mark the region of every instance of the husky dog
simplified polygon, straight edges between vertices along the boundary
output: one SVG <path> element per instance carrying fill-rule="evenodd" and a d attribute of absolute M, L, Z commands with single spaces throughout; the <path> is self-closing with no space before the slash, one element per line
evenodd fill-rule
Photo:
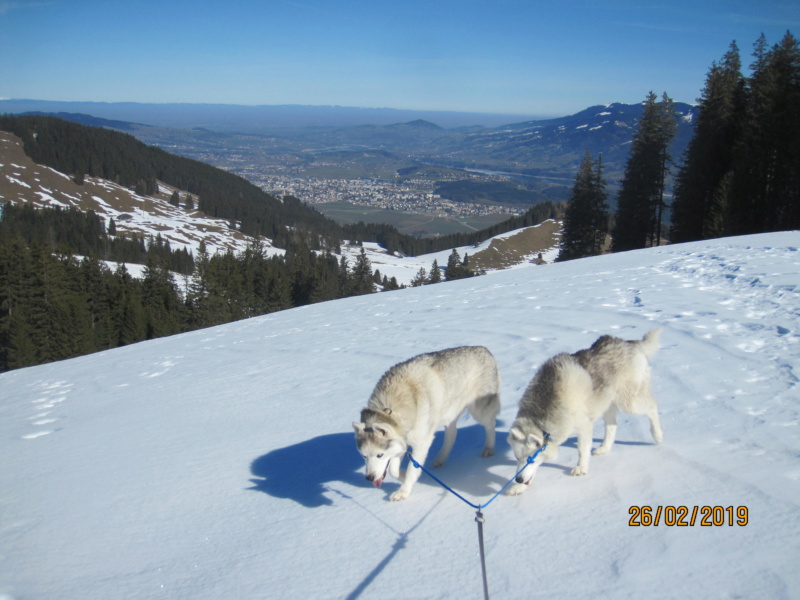
<path fill-rule="evenodd" d="M 631 414 L 644 414 L 649 418 L 651 433 L 657 444 L 662 441 L 663 435 L 655 400 L 650 393 L 650 369 L 648 358 L 653 356 L 658 348 L 661 329 L 657 328 L 648 332 L 641 341 L 627 341 L 611 336 L 601 336 L 590 348 L 571 354 L 561 353 L 548 360 L 539 370 L 522 396 L 517 416 L 509 431 L 508 439 L 518 462 L 516 483 L 507 490 L 508 495 L 518 495 L 526 490 L 541 463 L 547 458 L 555 458 L 558 446 L 572 434 L 577 433 L 579 458 L 577 466 L 570 471 L 572 475 L 587 475 L 594 423 L 602 414 L 605 424 L 605 436 L 603 442 L 592 454 L 599 455 L 609 452 L 614 442 L 617 428 L 616 415 L 618 409 Z M 547 449 L 528 465 L 527 458 L 543 445 L 545 432 L 550 435 Z"/>
<path fill-rule="evenodd" d="M 456 437 L 456 422 L 465 409 L 485 428 L 486 438 L 482 456 L 492 456 L 495 444 L 495 419 L 500 410 L 499 393 L 500 380 L 496 362 L 489 350 L 483 347 L 459 347 L 417 356 L 392 367 L 381 377 L 361 415 L 361 422 L 353 422 L 358 451 L 366 461 L 366 479 L 379 488 L 388 473 L 403 483 L 391 496 L 392 502 L 406 499 L 420 475 L 420 469 L 410 467 L 401 476 L 400 465 L 408 446 L 412 446 L 414 459 L 420 464 L 424 464 L 436 431 L 441 427 L 446 427 L 443 446 L 434 462 L 434 466 L 441 466 L 449 455 Z"/>

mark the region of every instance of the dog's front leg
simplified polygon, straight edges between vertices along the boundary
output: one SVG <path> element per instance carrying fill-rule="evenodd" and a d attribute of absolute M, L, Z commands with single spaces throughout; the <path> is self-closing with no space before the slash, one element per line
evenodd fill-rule
<path fill-rule="evenodd" d="M 415 467 L 410 462 L 403 477 L 401 487 L 390 496 L 390 501 L 401 501 L 407 498 L 413 486 L 419 478 L 421 473 L 421 469 Z M 432 440 L 431 436 L 431 440 L 426 443 L 421 443 L 413 446 L 412 456 L 420 465 L 424 465 Z"/>
<path fill-rule="evenodd" d="M 572 469 L 571 474 L 572 476 L 585 475 L 588 473 L 588 464 L 591 453 L 592 435 L 591 423 L 588 428 L 581 429 L 578 433 L 578 463 L 576 467 Z"/>

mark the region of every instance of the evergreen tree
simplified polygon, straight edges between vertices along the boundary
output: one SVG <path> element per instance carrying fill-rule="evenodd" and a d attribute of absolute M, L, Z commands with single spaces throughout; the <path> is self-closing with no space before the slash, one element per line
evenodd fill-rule
<path fill-rule="evenodd" d="M 435 259 L 433 261 L 428 279 L 428 283 L 433 284 L 441 282 L 442 278 L 441 277 L 441 271 L 438 265 L 438 261 Z"/>
<path fill-rule="evenodd" d="M 800 51 L 797 40 L 788 31 L 780 43 L 769 50 L 763 34 L 756 43 L 751 77 L 748 82 L 747 113 L 740 143 L 737 147 L 736 165 L 732 188 L 731 233 L 740 234 L 800 228 L 800 112 Z"/>
<path fill-rule="evenodd" d="M 613 233 L 612 248 L 615 252 L 658 245 L 660 241 L 665 181 L 670 159 L 668 148 L 677 131 L 676 117 L 672 101 L 665 92 L 660 103 L 651 91 L 644 104 L 644 113 L 637 124 L 618 197 L 618 207 Z"/>
<path fill-rule="evenodd" d="M 352 295 L 361 295 L 375 292 L 375 285 L 372 278 L 372 268 L 369 260 L 363 247 L 362 247 L 353 269 L 352 278 Z"/>
<path fill-rule="evenodd" d="M 113 287 L 111 291 L 112 296 L 114 329 L 117 333 L 117 346 L 122 346 L 138 342 L 146 339 L 147 325 L 142 302 L 140 284 L 130 276 L 124 263 L 120 263 L 115 270 Z"/>
<path fill-rule="evenodd" d="M 342 255 L 339 262 L 338 275 L 340 297 L 345 297 L 350 295 L 350 289 L 351 285 L 349 265 L 346 257 Z"/>
<path fill-rule="evenodd" d="M 388 278 L 385 275 L 382 283 L 384 291 L 388 291 L 400 289 L 400 287 L 395 276 Z"/>
<path fill-rule="evenodd" d="M 448 262 L 445 272 L 445 280 L 448 281 L 471 277 L 476 274 L 467 267 L 468 257 L 466 254 L 463 261 L 462 261 L 458 251 L 454 248 L 448 258 Z"/>
<path fill-rule="evenodd" d="M 557 260 L 562 261 L 601 254 L 605 243 L 605 238 L 608 228 L 608 211 L 603 173 L 602 157 L 598 157 L 597 162 L 593 161 L 587 151 L 576 176 L 574 185 L 566 209 L 559 254 Z"/>
<path fill-rule="evenodd" d="M 111 273 L 107 266 L 92 256 L 83 258 L 80 266 L 82 289 L 90 319 L 90 327 L 92 339 L 92 350 L 99 350 L 111 348 L 116 345 L 116 337 L 113 328 L 110 288 Z"/>
<path fill-rule="evenodd" d="M 181 331 L 181 316 L 179 312 L 181 304 L 180 296 L 171 274 L 162 263 L 151 257 L 144 271 L 144 278 L 142 284 L 142 297 L 147 326 L 147 340 L 177 333 Z"/>
<path fill-rule="evenodd" d="M 734 149 L 740 137 L 745 107 L 745 81 L 741 73 L 741 63 L 737 46 L 734 42 L 719 64 L 714 63 L 709 71 L 699 104 L 699 110 L 692 138 L 683 158 L 683 164 L 677 177 L 672 208 L 672 226 L 670 238 L 674 242 L 682 242 L 719 237 L 726 233 L 734 164 Z"/>
<path fill-rule="evenodd" d="M 427 273 L 424 267 L 420 267 L 419 271 L 416 274 L 411 281 L 411 287 L 419 287 L 425 285 L 429 282 Z"/>

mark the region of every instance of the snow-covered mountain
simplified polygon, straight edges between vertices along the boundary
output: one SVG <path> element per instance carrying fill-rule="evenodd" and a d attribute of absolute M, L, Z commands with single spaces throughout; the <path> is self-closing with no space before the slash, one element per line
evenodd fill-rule
<path fill-rule="evenodd" d="M 186 598 L 478 598 L 483 596 L 474 511 L 423 474 L 408 501 L 388 502 L 396 482 L 375 490 L 365 479 L 350 427 L 381 374 L 390 366 L 418 353 L 463 344 L 484 344 L 496 355 L 503 377 L 498 447 L 494 457 L 481 460 L 482 428 L 465 416 L 449 461 L 436 474 L 472 501 L 484 502 L 513 475 L 514 465 L 504 434 L 513 419 L 519 397 L 539 364 L 555 353 L 588 347 L 601 333 L 636 339 L 653 326 L 663 326 L 662 347 L 653 360 L 654 392 L 660 402 L 665 441 L 653 446 L 644 417 L 621 417 L 616 446 L 609 455 L 593 458 L 586 478 L 567 475 L 577 456 L 573 438 L 562 447 L 558 460 L 544 465 L 527 494 L 499 498 L 483 511 L 489 591 L 495 598 L 797 598 L 800 594 L 797 539 L 800 534 L 800 398 L 798 388 L 800 361 L 800 232 L 788 232 L 671 246 L 492 274 L 478 278 L 318 304 L 52 364 L 3 373 L 0 382 L 0 599 Z M 658 526 L 631 526 L 644 506 L 662 509 Z M 674 525 L 681 506 L 699 510 L 694 525 Z"/>
<path fill-rule="evenodd" d="M 507 165 L 534 167 L 543 174 L 552 169 L 563 169 L 571 164 L 570 172 L 574 172 L 586 152 L 601 155 L 608 172 L 621 172 L 628 157 L 632 137 L 644 110 L 643 104 L 629 104 L 614 103 L 590 107 L 575 114 L 554 119 L 529 121 L 483 130 L 470 134 L 453 146 L 447 156 L 450 161 L 469 161 L 502 168 Z M 670 151 L 676 159 L 681 157 L 693 134 L 693 123 L 698 113 L 698 107 L 682 103 L 674 103 L 677 120 L 677 130 Z"/>

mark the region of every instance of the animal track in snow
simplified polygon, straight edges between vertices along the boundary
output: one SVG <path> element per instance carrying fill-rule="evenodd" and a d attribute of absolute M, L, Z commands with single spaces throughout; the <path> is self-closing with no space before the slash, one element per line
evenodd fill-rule
<path fill-rule="evenodd" d="M 50 383 L 44 382 L 40 384 L 42 391 L 40 395 L 36 399 L 31 401 L 36 413 L 28 419 L 33 427 L 41 427 L 55 423 L 59 421 L 58 417 L 50 416 L 53 409 L 67 399 L 67 395 L 70 391 L 73 384 L 61 381 Z M 27 434 L 23 435 L 21 439 L 35 439 L 53 433 L 55 429 L 43 429 Z"/>

